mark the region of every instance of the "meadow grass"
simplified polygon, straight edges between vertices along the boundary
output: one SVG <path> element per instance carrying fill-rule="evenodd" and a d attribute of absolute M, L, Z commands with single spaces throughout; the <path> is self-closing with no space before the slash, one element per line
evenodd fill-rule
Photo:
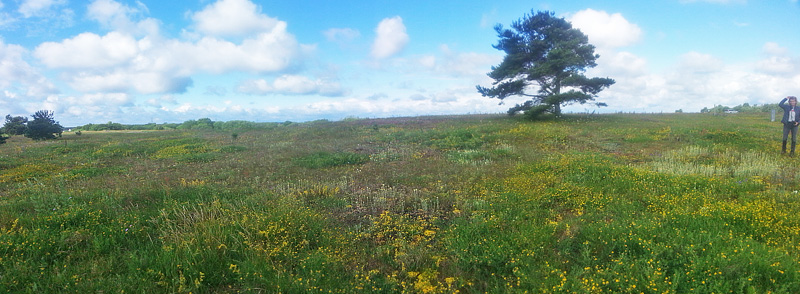
<path fill-rule="evenodd" d="M 768 114 L 611 114 L 607 115 L 569 115 L 558 119 L 532 122 L 498 115 L 481 115 L 349 120 L 277 124 L 262 129 L 129 132 L 83 132 L 80 136 L 70 133 L 55 141 L 35 142 L 16 136 L 0 147 L 0 292 L 15 293 L 149 292 L 154 293 L 677 293 L 800 293 L 800 177 L 795 159 L 779 155 L 780 124 L 768 122 Z"/>

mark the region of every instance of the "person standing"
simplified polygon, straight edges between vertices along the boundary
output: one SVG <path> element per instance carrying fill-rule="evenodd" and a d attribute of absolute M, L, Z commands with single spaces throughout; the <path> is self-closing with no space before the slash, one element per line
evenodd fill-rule
<path fill-rule="evenodd" d="M 796 142 L 796 136 L 798 129 L 798 125 L 800 125 L 800 107 L 797 106 L 797 98 L 794 96 L 788 96 L 780 101 L 779 105 L 784 111 L 783 117 L 781 121 L 784 125 L 783 130 L 782 153 L 786 154 L 786 149 L 788 134 L 791 133 L 791 145 L 790 156 L 793 156 L 795 152 Z"/>

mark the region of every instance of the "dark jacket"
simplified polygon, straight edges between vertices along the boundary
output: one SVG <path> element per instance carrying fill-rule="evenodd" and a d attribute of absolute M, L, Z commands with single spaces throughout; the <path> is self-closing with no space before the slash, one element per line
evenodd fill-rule
<path fill-rule="evenodd" d="M 783 117 L 781 121 L 781 122 L 785 124 L 789 123 L 788 119 L 789 117 L 789 113 L 792 108 L 793 107 L 785 102 L 789 99 L 785 98 L 781 100 L 778 106 L 782 108 L 784 110 Z M 795 121 L 800 121 L 800 105 L 795 105 L 794 110 L 796 115 L 795 117 Z"/>

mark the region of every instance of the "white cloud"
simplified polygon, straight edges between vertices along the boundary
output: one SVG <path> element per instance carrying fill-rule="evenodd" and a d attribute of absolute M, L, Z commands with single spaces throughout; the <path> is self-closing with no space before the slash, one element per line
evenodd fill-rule
<path fill-rule="evenodd" d="M 146 71 L 127 71 L 122 70 L 107 72 L 100 74 L 79 73 L 77 76 L 72 76 L 68 81 L 73 89 L 83 92 L 127 92 L 132 91 L 144 94 L 169 93 L 183 93 L 193 84 L 193 80 L 189 77 L 172 74 L 168 72 Z"/>
<path fill-rule="evenodd" d="M 11 14 L 4 12 L 0 12 L 0 28 L 4 28 L 9 25 L 17 21 Z"/>
<path fill-rule="evenodd" d="M 766 57 L 756 63 L 755 68 L 758 71 L 764 73 L 778 75 L 789 75 L 797 72 L 797 69 L 800 69 L 800 58 L 790 56 L 788 48 L 780 46 L 779 44 L 772 42 L 768 42 L 761 48 Z"/>
<path fill-rule="evenodd" d="M 391 97 L 382 93 L 369 96 L 365 98 L 351 98 L 340 100 L 326 100 L 293 107 L 280 109 L 276 114 L 294 113 L 301 117 L 313 119 L 322 117 L 332 119 L 341 119 L 349 116 L 370 117 L 405 116 L 480 113 L 500 113 L 506 110 L 508 106 L 499 106 L 496 100 L 483 97 L 470 86 L 441 89 L 428 93 L 414 93 L 404 97 Z"/>
<path fill-rule="evenodd" d="M 788 50 L 774 43 L 766 43 L 763 48 L 765 58 L 749 66 L 745 64 L 726 64 L 719 57 L 698 52 L 688 52 L 678 56 L 678 62 L 664 73 L 650 73 L 647 67 L 647 60 L 632 53 L 617 49 L 632 45 L 640 40 L 642 33 L 638 26 L 630 23 L 619 14 L 611 14 L 590 10 L 583 10 L 570 18 L 574 25 L 588 35 L 591 43 L 597 46 L 597 52 L 601 55 L 596 68 L 589 70 L 588 75 L 608 76 L 616 80 L 616 84 L 603 91 L 596 101 L 609 103 L 609 107 L 600 111 L 670 112 L 679 109 L 687 111 L 698 111 L 704 107 L 719 105 L 735 106 L 744 103 L 759 104 L 776 102 L 780 96 L 793 91 L 800 90 L 800 86 L 792 79 L 800 79 L 800 74 L 795 74 L 799 64 L 797 59 L 788 55 Z M 590 111 L 595 108 L 582 105 L 572 105 L 565 109 L 571 111 Z"/>
<path fill-rule="evenodd" d="M 397 16 L 395 17 L 383 19 L 375 30 L 377 35 L 372 47 L 372 51 L 371 53 L 374 58 L 383 59 L 393 56 L 403 50 L 409 41 L 409 37 L 406 32 L 406 28 L 401 17 Z"/>
<path fill-rule="evenodd" d="M 785 62 L 795 67 L 799 64 L 796 57 L 772 54 L 787 53 L 776 44 L 765 44 L 764 49 L 766 56 L 763 60 L 750 64 L 727 64 L 713 55 L 691 52 L 682 55 L 674 67 L 663 73 L 654 73 L 624 74 L 612 76 L 618 83 L 601 93 L 598 101 L 607 102 L 610 107 L 604 111 L 670 112 L 679 109 L 686 111 L 698 111 L 703 108 L 718 105 L 734 106 L 745 103 L 756 104 L 777 103 L 781 97 L 800 92 L 800 74 L 795 70 L 789 71 Z M 581 105 L 567 108 L 572 111 L 584 111 Z"/>
<path fill-rule="evenodd" d="M 45 14 L 49 14 L 52 8 L 66 4 L 66 0 L 24 0 L 19 4 L 18 12 L 26 18 L 28 18 L 36 16 L 40 16 Z"/>
<path fill-rule="evenodd" d="M 293 66 L 307 49 L 297 43 L 293 36 L 285 31 L 285 26 L 279 26 L 272 32 L 260 34 L 244 40 L 240 44 L 212 37 L 205 37 L 194 43 L 175 40 L 169 40 L 162 44 L 153 44 L 149 46 L 148 54 L 137 61 L 137 66 L 141 68 L 171 69 L 183 75 L 190 75 L 199 72 L 206 72 L 216 74 L 221 74 L 235 71 L 256 73 L 277 72 Z"/>
<path fill-rule="evenodd" d="M 724 65 L 721 60 L 711 55 L 697 52 L 690 52 L 681 56 L 678 66 L 679 66 L 679 71 L 685 73 L 707 73 L 720 71 Z"/>
<path fill-rule="evenodd" d="M 765 54 L 774 55 L 785 55 L 789 52 L 788 48 L 780 46 L 778 43 L 772 42 L 767 42 L 762 48 L 762 49 Z"/>
<path fill-rule="evenodd" d="M 598 64 L 596 72 L 601 75 L 613 77 L 616 76 L 637 76 L 647 74 L 647 60 L 632 53 L 623 51 L 624 52 L 611 52 L 601 55 L 597 62 Z"/>
<path fill-rule="evenodd" d="M 4 96 L 9 97 L 15 97 L 19 95 L 23 95 L 32 98 L 40 98 L 58 91 L 55 86 L 44 77 L 39 71 L 24 60 L 24 56 L 29 52 L 19 45 L 9 44 L 5 44 L 0 38 L 0 88 L 4 89 Z"/>
<path fill-rule="evenodd" d="M 502 56 L 485 54 L 470 52 L 456 52 L 446 45 L 440 45 L 440 54 L 436 56 L 430 55 L 421 56 L 417 60 L 418 65 L 433 72 L 451 77 L 470 77 L 483 79 L 491 69 L 491 66 L 499 64 L 502 60 Z"/>
<path fill-rule="evenodd" d="M 64 70 L 61 76 L 73 89 L 84 92 L 136 92 L 145 94 L 162 93 L 183 93 L 193 84 L 191 76 L 200 73 L 223 74 L 233 72 L 260 73 L 275 73 L 290 69 L 299 64 L 302 57 L 315 48 L 299 44 L 294 37 L 286 31 L 286 22 L 276 21 L 263 31 L 249 35 L 236 43 L 213 36 L 205 36 L 193 41 L 163 38 L 158 33 L 158 22 L 152 18 L 136 23 L 129 16 L 148 10 L 142 5 L 132 8 L 110 0 L 98 0 L 90 4 L 89 13 L 91 18 L 118 30 L 114 30 L 103 36 L 87 32 L 59 42 L 47 42 L 39 45 L 33 53 L 47 68 Z M 205 12 L 212 8 L 227 7 L 228 2 L 207 6 Z"/>
<path fill-rule="evenodd" d="M 171 95 L 164 95 L 157 98 L 151 98 L 147 100 L 146 99 L 146 104 L 150 106 L 158 108 L 162 108 L 164 103 L 165 104 L 175 104 L 177 103 L 175 97 Z"/>
<path fill-rule="evenodd" d="M 122 65 L 130 61 L 139 54 L 138 46 L 136 41 L 132 36 L 116 32 L 112 32 L 103 37 L 99 36 L 93 33 L 83 33 L 73 38 L 65 40 L 59 43 L 53 42 L 44 42 L 35 49 L 34 55 L 47 66 L 51 68 L 84 68 L 91 69 L 104 68 Z"/>
<path fill-rule="evenodd" d="M 71 96 L 51 95 L 39 101 L 31 101 L 25 104 L 25 113 L 32 113 L 38 110 L 45 109 L 54 111 L 56 119 L 66 126 L 74 126 L 79 122 L 84 124 L 88 120 L 94 122 L 117 121 L 121 118 L 126 117 L 124 109 L 133 106 L 133 98 L 127 94 L 121 93 L 110 93 L 106 94 L 88 94 L 76 96 Z"/>
<path fill-rule="evenodd" d="M 798 67 L 797 61 L 789 57 L 783 56 L 771 56 L 766 58 L 759 61 L 756 65 L 756 69 L 761 72 L 771 74 L 790 74 L 796 72 Z"/>
<path fill-rule="evenodd" d="M 591 44 L 596 46 L 596 53 L 600 55 L 596 62 L 599 66 L 587 70 L 587 76 L 611 77 L 617 82 L 602 92 L 596 101 L 608 103 L 611 108 L 641 108 L 649 107 L 657 98 L 644 96 L 657 92 L 667 83 L 661 76 L 648 74 L 647 60 L 633 53 L 625 51 L 619 51 L 620 48 L 636 44 L 641 40 L 643 33 L 639 26 L 630 22 L 619 13 L 610 14 L 604 11 L 586 9 L 568 17 L 568 21 L 587 35 Z M 582 111 L 587 109 L 598 110 L 592 106 L 578 104 L 567 108 L 572 111 Z"/>
<path fill-rule="evenodd" d="M 591 9 L 585 9 L 568 18 L 575 28 L 579 29 L 589 37 L 590 43 L 602 50 L 612 49 L 631 45 L 640 41 L 642 34 L 642 30 L 635 24 L 630 23 L 619 13 L 609 14 L 604 11 L 599 11 Z"/>
<path fill-rule="evenodd" d="M 96 0 L 87 6 L 87 17 L 96 21 L 104 25 L 112 25 L 113 23 L 126 22 L 130 22 L 128 15 L 139 12 L 137 10 L 118 2 L 111 0 Z"/>
<path fill-rule="evenodd" d="M 600 76 L 613 78 L 618 82 L 610 88 L 615 89 L 625 88 L 629 91 L 644 89 L 642 76 L 647 74 L 647 60 L 633 53 L 625 51 L 619 51 L 620 48 L 636 44 L 641 40 L 643 33 L 639 26 L 630 22 L 619 13 L 610 14 L 604 11 L 599 11 L 591 9 L 586 9 L 568 17 L 568 21 L 587 35 L 591 44 L 596 46 L 596 53 L 600 55 L 597 61 L 598 67 L 588 70 L 587 74 L 591 76 Z"/>
<path fill-rule="evenodd" d="M 112 32 L 103 37 L 90 33 L 85 33 L 59 43 L 51 42 L 45 43 L 36 48 L 34 55 L 50 68 L 65 69 L 71 73 L 64 76 L 75 89 L 83 91 L 120 91 L 133 90 L 142 93 L 167 93 L 184 92 L 191 83 L 190 76 L 199 73 L 222 74 L 232 72 L 278 72 L 292 66 L 298 56 L 304 49 L 295 42 L 292 36 L 279 29 L 276 34 L 261 34 L 252 39 L 247 39 L 238 44 L 210 37 L 204 38 L 195 43 L 172 40 L 159 40 L 146 37 L 138 41 L 129 35 Z"/>
<path fill-rule="evenodd" d="M 146 18 L 138 22 L 133 20 L 133 18 L 138 18 L 149 10 L 143 3 L 137 1 L 138 7 L 133 7 L 111 0 L 96 0 L 87 6 L 87 17 L 98 22 L 103 26 L 109 29 L 136 35 L 157 35 L 159 23 L 156 19 Z"/>
<path fill-rule="evenodd" d="M 194 13 L 191 17 L 195 24 L 196 29 L 202 33 L 214 36 L 243 36 L 254 33 L 271 31 L 276 27 L 281 26 L 286 27 L 285 23 L 261 13 L 259 7 L 249 0 L 221 0 L 207 6 L 201 11 Z"/>
<path fill-rule="evenodd" d="M 0 88 L 6 88 L 10 87 L 12 82 L 26 81 L 29 80 L 36 75 L 35 70 L 26 62 L 22 58 L 26 51 L 22 46 L 11 44 L 5 44 L 0 38 Z"/>
<path fill-rule="evenodd" d="M 237 91 L 241 93 L 262 95 L 273 94 L 308 95 L 337 96 L 341 96 L 344 92 L 339 83 L 320 79 L 313 80 L 305 76 L 289 75 L 283 75 L 275 79 L 272 83 L 263 79 L 249 80 L 243 82 L 237 87 Z"/>

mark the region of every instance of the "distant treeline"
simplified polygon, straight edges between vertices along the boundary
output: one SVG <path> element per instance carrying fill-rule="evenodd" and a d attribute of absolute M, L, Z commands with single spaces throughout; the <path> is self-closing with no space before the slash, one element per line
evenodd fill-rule
<path fill-rule="evenodd" d="M 237 120 L 231 121 L 213 121 L 208 118 L 202 118 L 197 120 L 189 120 L 182 123 L 168 123 L 158 124 L 154 123 L 144 124 L 125 124 L 110 122 L 102 124 L 88 124 L 74 128 L 73 131 L 95 131 L 118 130 L 172 130 L 176 129 L 181 130 L 237 130 L 275 127 L 281 125 L 293 124 L 290 122 L 277 123 L 271 122 L 254 122 Z"/>
<path fill-rule="evenodd" d="M 703 108 L 700 113 L 722 113 L 726 111 L 749 112 L 769 112 L 774 109 L 780 109 L 777 104 L 770 104 L 756 105 L 758 104 L 750 105 L 749 103 L 745 103 L 739 106 L 731 107 L 720 105 L 715 106 L 712 108 Z"/>
<path fill-rule="evenodd" d="M 287 121 L 282 123 L 270 122 L 253 122 L 240 120 L 228 121 L 213 121 L 208 118 L 203 118 L 196 120 L 189 120 L 182 123 L 168 123 L 158 124 L 154 123 L 142 124 L 125 124 L 110 122 L 102 124 L 88 124 L 74 128 L 73 131 L 94 131 L 117 130 L 187 130 L 234 130 L 253 129 L 270 128 L 279 126 L 292 124 L 293 122 Z M 732 107 L 718 105 L 711 108 L 706 107 L 701 110 L 701 113 L 722 113 L 733 110 L 739 112 L 769 112 L 773 109 L 780 110 L 777 104 L 750 105 L 748 102 L 744 104 Z M 325 122 L 328 120 L 319 120 L 313 122 Z M 675 112 L 683 112 L 681 109 Z"/>

